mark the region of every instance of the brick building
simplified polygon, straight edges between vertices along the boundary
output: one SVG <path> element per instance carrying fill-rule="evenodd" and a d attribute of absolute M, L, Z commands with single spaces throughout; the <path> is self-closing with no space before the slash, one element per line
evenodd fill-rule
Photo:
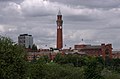
<path fill-rule="evenodd" d="M 33 57 L 39 58 L 40 56 L 47 55 L 52 61 L 54 59 L 57 54 L 57 53 L 61 53 L 62 55 L 69 54 L 77 54 L 83 56 L 84 55 L 97 57 L 101 56 L 99 57 L 103 57 L 103 59 L 112 59 L 110 58 L 115 57 L 115 55 L 118 55 L 116 54 L 113 56 L 112 51 L 112 45 L 111 44 L 107 44 L 95 45 L 86 45 L 82 44 L 80 45 L 74 45 L 74 49 L 68 49 L 56 50 L 58 51 L 54 50 L 52 51 L 49 49 L 39 49 L 38 51 L 34 51 L 30 50 L 28 51 L 29 53 L 28 52 L 28 57 L 27 57 L 29 61 L 33 60 L 35 58 Z"/>
<path fill-rule="evenodd" d="M 82 44 L 80 45 L 76 45 L 74 46 L 74 50 L 76 50 L 76 52 L 83 52 L 87 55 L 90 56 L 100 56 L 104 58 L 102 59 L 111 58 L 112 58 L 112 46 L 113 45 L 109 44 L 104 45 L 106 44 L 96 45 L 88 45 Z"/>

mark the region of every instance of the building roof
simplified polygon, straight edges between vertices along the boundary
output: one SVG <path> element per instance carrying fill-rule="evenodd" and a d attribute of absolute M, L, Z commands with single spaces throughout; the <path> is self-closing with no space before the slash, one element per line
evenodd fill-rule
<path fill-rule="evenodd" d="M 33 35 L 24 34 L 20 34 L 20 36 L 31 36 Z"/>
<path fill-rule="evenodd" d="M 92 45 L 86 45 L 85 47 L 77 48 L 78 49 L 101 49 L 101 46 L 100 45 L 96 45 L 90 46 Z"/>
<path fill-rule="evenodd" d="M 120 53 L 120 51 L 112 51 L 112 53 Z"/>
<path fill-rule="evenodd" d="M 99 45 L 92 45 L 94 46 L 89 45 L 85 47 L 88 48 L 101 48 L 101 46 Z"/>

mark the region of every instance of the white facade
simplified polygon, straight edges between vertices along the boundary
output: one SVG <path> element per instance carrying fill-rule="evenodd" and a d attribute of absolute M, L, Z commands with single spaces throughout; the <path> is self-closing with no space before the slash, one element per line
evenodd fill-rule
<path fill-rule="evenodd" d="M 33 43 L 33 39 L 32 35 L 24 34 L 20 34 L 22 35 L 18 36 L 18 44 L 26 47 L 27 48 L 29 48 L 29 45 L 32 49 Z"/>

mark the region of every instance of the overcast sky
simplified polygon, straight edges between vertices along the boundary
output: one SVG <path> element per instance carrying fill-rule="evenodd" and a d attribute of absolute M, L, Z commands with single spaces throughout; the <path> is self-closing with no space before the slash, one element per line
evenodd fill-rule
<path fill-rule="evenodd" d="M 19 34 L 27 33 L 33 35 L 34 39 L 34 43 L 40 47 L 41 48 L 45 47 L 46 44 L 49 47 L 55 47 L 56 43 L 56 27 L 57 29 L 56 22 L 56 16 L 58 12 L 59 7 L 63 16 L 63 22 L 64 20 L 63 28 L 64 42 L 64 46 L 66 43 L 67 47 L 72 47 L 76 44 L 81 44 L 81 39 L 84 39 L 84 43 L 87 44 L 97 45 L 103 43 L 109 43 L 113 44 L 113 48 L 116 49 L 120 49 L 120 0 L 0 0 L 0 35 L 4 36 L 8 36 L 16 42 L 17 42 Z"/>

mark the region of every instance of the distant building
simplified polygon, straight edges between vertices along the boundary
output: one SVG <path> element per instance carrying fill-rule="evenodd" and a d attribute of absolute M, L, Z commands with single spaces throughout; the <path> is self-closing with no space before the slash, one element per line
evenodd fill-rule
<path fill-rule="evenodd" d="M 103 57 L 103 59 L 107 59 L 110 58 L 111 60 L 112 56 L 112 44 L 108 44 L 104 45 L 106 44 L 96 45 L 88 45 L 82 44 L 84 45 L 80 44 L 82 45 L 75 45 L 74 48 L 79 54 L 79 52 L 83 52 L 87 55 L 90 56 L 94 56 L 98 57 L 99 56 Z"/>
<path fill-rule="evenodd" d="M 30 49 L 28 49 L 27 57 L 28 61 L 30 61 L 36 58 L 37 59 L 41 56 L 46 55 L 52 60 L 54 59 L 58 52 L 59 53 L 63 55 L 63 56 L 67 54 L 76 54 L 82 56 L 90 56 L 97 57 L 101 57 L 105 60 L 108 60 L 112 58 L 120 58 L 120 53 L 116 52 L 118 53 L 113 53 L 112 50 L 112 44 L 107 44 L 95 45 L 91 45 L 85 44 L 85 43 L 82 38 L 82 42 L 80 44 L 74 45 L 74 46 L 73 50 L 71 47 L 66 49 L 63 49 L 63 32 L 62 34 L 63 28 L 63 22 L 62 15 L 60 11 L 60 9 L 57 16 L 57 22 L 56 20 L 57 26 L 57 32 L 56 45 L 56 49 L 51 48 L 49 49 L 43 48 L 45 49 L 40 49 L 36 51 L 34 51 Z M 31 48 L 33 44 L 33 39 L 32 35 L 24 34 L 23 34 L 19 36 L 18 39 L 19 44 L 25 46 L 27 49 L 30 45 Z"/>
<path fill-rule="evenodd" d="M 18 44 L 26 47 L 27 48 L 32 48 L 33 44 L 33 39 L 32 35 L 24 34 L 22 34 L 18 36 Z"/>
<path fill-rule="evenodd" d="M 120 58 L 120 51 L 112 51 L 112 58 Z"/>

